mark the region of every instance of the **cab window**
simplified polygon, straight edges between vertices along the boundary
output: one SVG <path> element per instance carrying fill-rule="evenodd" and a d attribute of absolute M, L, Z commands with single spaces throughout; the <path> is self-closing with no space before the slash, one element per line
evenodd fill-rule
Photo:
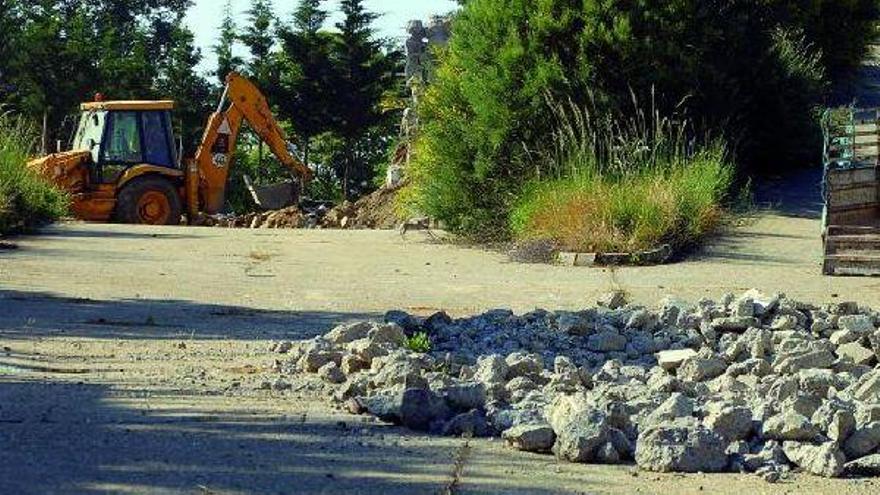
<path fill-rule="evenodd" d="M 130 164 L 143 162 L 140 127 L 138 120 L 138 112 L 120 111 L 111 113 L 106 134 L 106 142 L 103 148 L 103 163 L 121 163 Z"/>
<path fill-rule="evenodd" d="M 175 166 L 172 154 L 172 146 L 169 136 L 165 112 L 159 111 L 147 111 L 142 113 L 144 136 L 146 146 L 145 150 L 146 154 L 146 163 L 162 166 L 171 167 Z"/>
<path fill-rule="evenodd" d="M 103 137 L 107 111 L 90 111 L 83 113 L 79 125 L 73 146 L 73 150 L 89 150 L 92 154 L 92 158 L 93 162 L 97 163 L 99 158 L 98 154 L 101 148 L 101 141 Z"/>

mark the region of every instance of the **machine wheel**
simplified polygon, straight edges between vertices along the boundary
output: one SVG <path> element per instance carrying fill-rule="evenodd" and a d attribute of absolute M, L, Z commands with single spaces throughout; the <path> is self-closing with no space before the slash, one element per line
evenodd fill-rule
<path fill-rule="evenodd" d="M 116 219 L 122 223 L 156 225 L 179 225 L 182 212 L 181 200 L 175 187 L 168 179 L 160 176 L 147 176 L 135 179 L 125 185 L 118 195 L 116 209 Z"/>

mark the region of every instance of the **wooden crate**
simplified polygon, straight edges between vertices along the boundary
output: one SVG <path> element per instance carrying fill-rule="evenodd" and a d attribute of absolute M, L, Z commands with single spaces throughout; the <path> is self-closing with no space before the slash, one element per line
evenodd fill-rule
<path fill-rule="evenodd" d="M 823 272 L 828 275 L 880 275 L 880 183 L 878 171 L 878 156 L 880 152 L 880 113 L 875 109 L 865 110 L 841 109 L 831 118 L 827 113 L 825 123 L 825 168 L 823 190 L 825 205 L 825 213 L 823 219 L 823 241 L 824 255 Z"/>

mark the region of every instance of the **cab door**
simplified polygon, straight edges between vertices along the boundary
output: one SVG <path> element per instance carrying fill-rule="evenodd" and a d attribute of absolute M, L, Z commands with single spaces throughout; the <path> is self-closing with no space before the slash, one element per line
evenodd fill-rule
<path fill-rule="evenodd" d="M 143 142 L 140 113 L 136 111 L 111 111 L 108 116 L 101 151 L 101 155 L 98 161 L 97 171 L 99 183 L 114 184 L 125 171 L 132 166 L 144 163 Z"/>

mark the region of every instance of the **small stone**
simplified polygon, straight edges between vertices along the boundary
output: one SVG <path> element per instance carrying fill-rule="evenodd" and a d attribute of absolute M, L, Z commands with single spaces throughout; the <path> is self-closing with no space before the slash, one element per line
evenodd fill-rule
<path fill-rule="evenodd" d="M 718 333 L 731 332 L 742 332 L 751 327 L 757 326 L 758 324 L 757 320 L 753 317 L 722 317 L 713 319 L 710 324 L 711 329 Z"/>
<path fill-rule="evenodd" d="M 483 408 L 487 400 L 487 392 L 486 387 L 483 383 L 477 382 L 459 382 L 445 387 L 440 388 L 436 391 L 445 398 L 450 407 L 456 410 L 462 411 Z"/>
<path fill-rule="evenodd" d="M 755 316 L 755 305 L 753 297 L 744 296 L 735 301 L 734 304 L 733 316 L 743 318 L 750 318 Z"/>
<path fill-rule="evenodd" d="M 366 322 L 360 322 L 356 323 L 339 325 L 323 335 L 324 340 L 338 345 L 352 342 L 359 339 L 366 338 L 368 334 L 373 327 L 373 324 Z"/>
<path fill-rule="evenodd" d="M 861 476 L 880 476 L 880 453 L 862 457 L 851 461 L 845 464 L 844 470 L 847 474 Z"/>
<path fill-rule="evenodd" d="M 450 414 L 444 400 L 425 389 L 416 388 L 414 389 L 407 389 L 397 396 L 399 403 L 399 423 L 413 430 L 426 431 L 432 422 L 438 420 L 444 420 Z"/>
<path fill-rule="evenodd" d="M 616 290 L 604 294 L 597 299 L 597 305 L 611 309 L 618 309 L 626 304 L 626 294 L 622 291 Z"/>
<path fill-rule="evenodd" d="M 385 356 L 389 354 L 389 352 L 386 345 L 376 342 L 368 338 L 364 338 L 352 342 L 346 345 L 346 349 L 350 354 L 367 363 L 372 363 L 373 359 Z"/>
<path fill-rule="evenodd" d="M 608 431 L 610 427 L 607 414 L 603 411 L 589 406 L 579 394 L 574 396 L 558 396 L 547 408 L 546 416 L 549 423 L 556 435 L 553 451 L 558 458 L 567 460 L 571 462 L 589 462 L 595 460 L 598 448 L 608 440 Z"/>
<path fill-rule="evenodd" d="M 837 477 L 843 472 L 846 458 L 837 446 L 830 442 L 818 445 L 793 441 L 787 441 L 782 444 L 786 456 L 791 462 L 807 472 L 824 477 Z"/>
<path fill-rule="evenodd" d="M 845 344 L 857 341 L 861 337 L 857 333 L 850 330 L 843 329 L 845 330 L 839 330 L 832 333 L 829 339 L 832 343 L 839 346 Z"/>
<path fill-rule="evenodd" d="M 306 351 L 301 357 L 298 362 L 299 368 L 307 372 L 314 373 L 318 371 L 318 369 L 330 362 L 341 362 L 341 353 L 336 351 L 330 351 L 314 349 Z"/>
<path fill-rule="evenodd" d="M 749 437 L 753 429 L 752 414 L 750 409 L 746 407 L 724 407 L 719 411 L 710 413 L 704 420 L 706 427 L 730 441 L 742 440 Z"/>
<path fill-rule="evenodd" d="M 725 451 L 727 444 L 720 436 L 703 427 L 687 423 L 672 423 L 650 427 L 639 434 L 635 454 L 635 459 L 639 467 L 644 470 L 664 472 L 716 472 L 724 470 L 728 463 L 728 457 Z"/>
<path fill-rule="evenodd" d="M 607 329 L 598 333 L 590 335 L 587 340 L 587 348 L 592 351 L 597 352 L 609 352 L 622 351 L 626 348 L 627 338 L 615 330 Z"/>
<path fill-rule="evenodd" d="M 817 350 L 790 354 L 782 356 L 774 362 L 773 371 L 778 374 L 787 374 L 796 373 L 802 369 L 819 368 L 830 368 L 834 363 L 835 357 L 830 351 L 823 349 Z"/>
<path fill-rule="evenodd" d="M 384 318 L 385 323 L 398 325 L 405 332 L 412 334 L 421 330 L 421 322 L 415 317 L 406 312 L 397 310 L 386 311 Z"/>
<path fill-rule="evenodd" d="M 873 422 L 855 430 L 843 444 L 843 449 L 848 459 L 855 459 L 869 454 L 880 445 L 880 422 Z"/>
<path fill-rule="evenodd" d="M 845 316 L 841 316 L 838 320 L 838 327 L 845 330 L 848 330 L 857 334 L 865 334 L 874 332 L 876 329 L 874 326 L 872 318 L 866 315 L 847 315 Z"/>
<path fill-rule="evenodd" d="M 682 380 L 693 382 L 700 382 L 712 379 L 724 373 L 727 368 L 727 364 L 723 359 L 716 357 L 704 357 L 701 355 L 697 355 L 686 360 L 681 364 L 677 371 L 677 377 Z"/>
<path fill-rule="evenodd" d="M 836 353 L 840 358 L 859 365 L 869 365 L 873 363 L 876 357 L 874 352 L 866 348 L 857 342 L 851 342 L 838 346 Z"/>
<path fill-rule="evenodd" d="M 645 425 L 652 425 L 672 421 L 681 418 L 691 417 L 694 412 L 694 401 L 688 397 L 681 393 L 673 393 L 670 397 L 648 415 L 645 421 Z"/>
<path fill-rule="evenodd" d="M 571 335 L 587 335 L 596 329 L 596 319 L 589 317 L 595 314 L 591 312 L 579 313 L 563 312 L 559 312 L 556 319 L 557 328 L 560 332 Z"/>
<path fill-rule="evenodd" d="M 851 436 L 855 429 L 856 425 L 855 419 L 852 412 L 845 410 L 837 410 L 834 414 L 829 424 L 826 435 L 831 440 L 838 444 L 845 442 Z"/>
<path fill-rule="evenodd" d="M 683 349 L 681 350 L 671 350 L 658 352 L 656 356 L 659 366 L 668 371 L 675 370 L 687 359 L 697 356 L 697 352 L 692 349 Z"/>
<path fill-rule="evenodd" d="M 549 452 L 555 442 L 556 436 L 553 430 L 549 425 L 543 424 L 531 424 L 527 425 L 518 425 L 506 430 L 502 433 L 502 437 L 513 447 L 519 450 L 531 452 Z"/>
<path fill-rule="evenodd" d="M 852 388 L 852 396 L 855 400 L 867 403 L 880 403 L 880 371 L 876 370 L 864 374 Z"/>
<path fill-rule="evenodd" d="M 774 331 L 778 331 L 793 330 L 798 327 L 798 322 L 797 318 L 792 315 L 785 314 L 787 315 L 780 315 L 775 318 L 774 319 L 770 327 Z"/>
<path fill-rule="evenodd" d="M 781 472 L 776 469 L 767 469 L 759 474 L 765 482 L 773 484 L 778 482 L 781 478 Z"/>
<path fill-rule="evenodd" d="M 817 428 L 812 424 L 808 418 L 798 413 L 789 411 L 778 414 L 770 418 L 764 422 L 762 430 L 762 436 L 767 439 L 784 440 L 801 440 L 806 441 L 813 440 L 819 432 Z"/>
<path fill-rule="evenodd" d="M 490 355 L 478 358 L 476 368 L 473 378 L 481 383 L 490 384 L 502 383 L 506 380 L 508 372 L 508 367 L 504 358 L 499 355 Z"/>
<path fill-rule="evenodd" d="M 336 363 L 331 361 L 318 369 L 318 376 L 329 383 L 338 384 L 345 381 L 345 375 Z"/>
<path fill-rule="evenodd" d="M 540 355 L 518 352 L 509 355 L 504 359 L 507 366 L 507 374 L 506 379 L 510 379 L 522 376 L 533 376 L 540 375 L 544 368 L 542 359 Z"/>
<path fill-rule="evenodd" d="M 389 323 L 384 325 L 377 325 L 370 330 L 367 337 L 374 343 L 386 343 L 398 347 L 402 347 L 407 339 L 403 329 L 398 325 L 393 323 Z"/>
<path fill-rule="evenodd" d="M 457 415 L 447 422 L 443 429 L 443 435 L 448 436 L 481 437 L 485 437 L 490 436 L 493 432 L 486 419 L 485 414 L 480 410 L 474 409 L 468 412 Z"/>
<path fill-rule="evenodd" d="M 370 363 L 353 354 L 347 354 L 342 357 L 340 368 L 345 375 L 349 375 L 370 368 Z"/>

